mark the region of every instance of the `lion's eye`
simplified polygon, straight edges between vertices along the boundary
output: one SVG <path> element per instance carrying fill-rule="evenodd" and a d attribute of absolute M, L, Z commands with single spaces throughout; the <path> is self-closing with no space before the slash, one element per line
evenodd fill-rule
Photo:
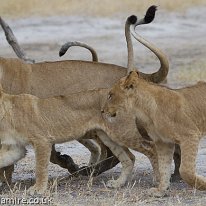
<path fill-rule="evenodd" d="M 112 95 L 111 92 L 108 96 L 108 100 L 111 100 L 112 99 Z"/>

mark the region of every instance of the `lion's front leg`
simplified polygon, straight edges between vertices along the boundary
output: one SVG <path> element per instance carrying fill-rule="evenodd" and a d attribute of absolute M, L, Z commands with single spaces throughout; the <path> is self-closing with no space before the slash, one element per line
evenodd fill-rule
<path fill-rule="evenodd" d="M 199 139 L 196 137 L 186 138 L 184 139 L 187 141 L 181 142 L 180 146 L 181 152 L 181 157 L 180 174 L 183 180 L 189 184 L 197 189 L 202 190 L 206 190 L 206 177 L 199 175 L 196 172 L 196 159 L 198 151 Z M 189 141 L 186 140 L 188 139 Z"/>
<path fill-rule="evenodd" d="M 150 195 L 154 196 L 159 197 L 165 196 L 168 188 L 169 188 L 170 183 L 171 171 L 171 167 L 173 158 L 174 148 L 175 145 L 172 143 L 165 143 L 161 141 L 157 141 L 159 142 L 155 142 L 156 150 L 157 150 L 159 169 L 160 177 L 159 184 L 158 188 L 151 188 L 149 191 Z"/>
<path fill-rule="evenodd" d="M 120 161 L 122 164 L 122 171 L 120 177 L 116 180 L 111 180 L 107 182 L 107 186 L 110 187 L 116 188 L 125 185 L 126 182 L 129 176 L 132 172 L 134 164 L 134 159 L 135 161 L 134 155 L 127 149 L 120 146 L 114 142 L 102 131 L 98 131 L 98 135 L 99 137 L 103 142 L 113 153 Z"/>
<path fill-rule="evenodd" d="M 35 185 L 29 188 L 29 193 L 32 194 L 36 193 L 41 194 L 42 194 L 46 191 L 48 182 L 48 166 L 50 158 L 51 153 L 51 149 L 52 145 L 50 143 L 42 141 L 40 142 L 34 143 L 35 154 L 36 164 L 35 172 L 36 174 L 36 181 Z"/>

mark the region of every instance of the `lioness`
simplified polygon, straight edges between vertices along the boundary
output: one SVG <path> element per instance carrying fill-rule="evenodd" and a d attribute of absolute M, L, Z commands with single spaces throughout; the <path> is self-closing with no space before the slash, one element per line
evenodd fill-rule
<path fill-rule="evenodd" d="M 62 95 L 80 91 L 84 89 L 91 89 L 101 87 L 108 87 L 112 85 L 115 81 L 126 74 L 126 69 L 122 67 L 114 65 L 108 64 L 90 62 L 78 61 L 47 62 L 34 64 L 27 64 L 17 59 L 10 59 L 0 58 L 0 66 L 2 70 L 3 75 L 2 80 L 2 85 L 5 91 L 13 94 L 28 93 L 36 95 L 40 97 L 47 97 L 55 95 Z M 158 56 L 161 64 L 159 71 L 152 74 L 145 74 L 141 73 L 143 77 L 147 79 L 155 82 L 159 82 L 165 79 L 167 75 L 169 66 L 166 56 L 162 52 L 158 50 L 153 45 L 149 48 Z M 153 16 L 151 13 L 147 13 L 144 19 L 146 19 L 145 22 L 151 21 L 151 16 L 155 17 L 154 16 L 155 10 L 152 10 Z"/>
<path fill-rule="evenodd" d="M 158 188 L 152 188 L 151 191 L 153 195 L 160 196 L 164 195 L 169 186 L 170 172 L 175 143 L 180 145 L 181 153 L 181 158 L 180 173 L 182 178 L 190 185 L 201 190 L 206 190 L 206 178 L 196 174 L 195 163 L 198 150 L 199 141 L 206 132 L 206 82 L 200 82 L 195 85 L 180 89 L 172 89 L 154 84 L 144 80 L 139 76 L 138 72 L 133 71 L 126 77 L 117 82 L 110 91 L 107 102 L 104 107 L 104 111 L 110 119 L 112 116 L 113 122 L 119 114 L 132 113 L 135 117 L 138 124 L 146 130 L 155 143 L 158 155 L 160 178 L 160 183 Z M 125 146 L 129 146 L 126 143 Z"/>

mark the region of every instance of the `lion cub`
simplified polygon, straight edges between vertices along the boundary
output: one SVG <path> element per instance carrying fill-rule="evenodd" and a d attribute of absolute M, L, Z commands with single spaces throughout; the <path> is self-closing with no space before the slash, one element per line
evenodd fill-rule
<path fill-rule="evenodd" d="M 195 162 L 198 150 L 199 141 L 206 132 L 206 82 L 200 82 L 193 86 L 180 89 L 171 89 L 148 82 L 139 77 L 138 72 L 132 71 L 128 76 L 123 78 L 115 84 L 109 93 L 108 98 L 103 110 L 107 117 L 114 122 L 117 117 L 121 114 L 131 113 L 136 116 L 137 123 L 143 127 L 154 141 L 157 149 L 160 177 L 160 183 L 158 188 L 152 188 L 151 191 L 152 195 L 160 196 L 164 195 L 169 186 L 170 172 L 175 143 L 179 144 L 182 153 L 180 171 L 181 177 L 190 185 L 201 190 L 206 190 L 206 178 L 196 174 Z"/>
<path fill-rule="evenodd" d="M 31 144 L 35 150 L 36 166 L 36 182 L 34 186 L 30 188 L 30 193 L 42 193 L 47 189 L 48 175 L 48 168 L 52 145 L 56 143 L 61 143 L 81 138 L 89 131 L 95 130 L 102 140 L 113 152 L 115 156 L 121 160 L 126 158 L 126 162 L 122 162 L 123 171 L 118 180 L 108 182 L 108 186 L 122 185 L 126 183 L 127 177 L 132 171 L 134 163 L 134 155 L 126 148 L 114 143 L 111 139 L 116 140 L 117 136 L 123 139 L 128 135 L 136 139 L 140 144 L 134 148 L 148 156 L 153 166 L 157 168 L 157 159 L 153 142 L 146 142 L 142 140 L 137 128 L 135 121 L 126 115 L 122 117 L 118 120 L 118 124 L 111 126 L 102 118 L 101 109 L 107 97 L 108 89 L 100 89 L 76 93 L 66 96 L 60 96 L 43 99 L 28 94 L 14 95 L 6 94 L 0 88 L 0 117 L 1 121 L 0 128 L 0 139 L 2 146 L 0 153 L 0 168 L 11 165 L 15 162 L 24 157 L 26 153 L 25 146 Z M 125 120 L 128 123 L 125 127 Z"/>

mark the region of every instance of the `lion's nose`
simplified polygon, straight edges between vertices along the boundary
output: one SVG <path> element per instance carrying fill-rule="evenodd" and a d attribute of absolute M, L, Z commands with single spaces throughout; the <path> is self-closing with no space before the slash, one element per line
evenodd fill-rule
<path fill-rule="evenodd" d="M 104 110 L 101 110 L 102 115 L 104 112 Z"/>
<path fill-rule="evenodd" d="M 111 117 L 116 117 L 116 112 L 112 114 Z"/>

